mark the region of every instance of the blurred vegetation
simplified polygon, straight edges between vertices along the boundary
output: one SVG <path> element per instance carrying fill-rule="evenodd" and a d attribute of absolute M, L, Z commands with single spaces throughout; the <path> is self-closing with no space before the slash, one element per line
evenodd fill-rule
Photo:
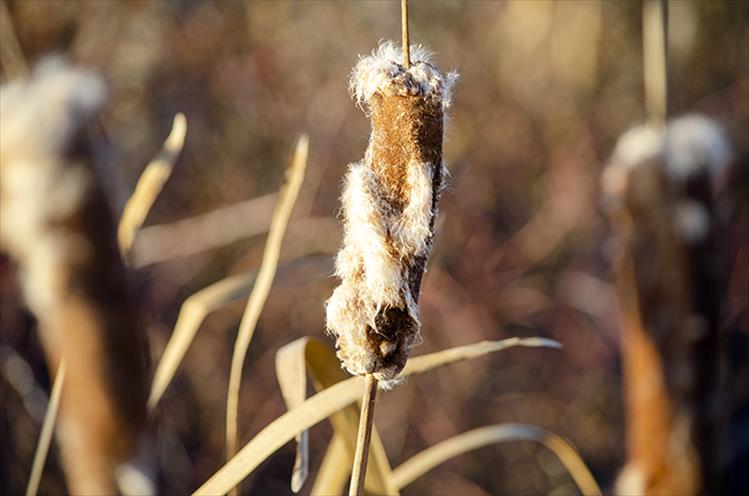
<path fill-rule="evenodd" d="M 444 146 L 451 179 L 442 200 L 436 247 L 422 290 L 423 353 L 475 341 L 541 334 L 563 342 L 563 352 L 519 350 L 439 370 L 381 396 L 376 421 L 393 465 L 430 445 L 470 428 L 503 421 L 535 423 L 573 441 L 603 487 L 609 488 L 624 458 L 617 310 L 609 269 L 608 230 L 600 210 L 598 177 L 618 135 L 644 118 L 640 2 L 453 2 L 414 2 L 411 9 L 411 40 L 432 47 L 442 68 L 461 72 Z M 175 112 L 186 114 L 189 128 L 183 155 L 145 224 L 168 224 L 276 190 L 295 139 L 304 130 L 310 135 L 310 163 L 295 216 L 334 217 L 346 164 L 360 159 L 368 140 L 368 121 L 348 96 L 347 77 L 359 54 L 369 53 L 381 39 L 400 37 L 399 2 L 211 2 L 207 1 L 73 2 L 35 0 L 6 2 L 23 56 L 31 65 L 53 51 L 100 72 L 110 87 L 110 100 L 100 121 L 111 146 L 112 167 L 125 198 L 168 133 Z M 672 1 L 669 14 L 670 96 L 673 115 L 700 111 L 721 121 L 733 141 L 737 159 L 732 178 L 722 184 L 726 299 L 723 314 L 726 337 L 726 418 L 732 418 L 727 455 L 737 467 L 749 461 L 749 204 L 749 2 Z M 241 302 L 208 316 L 152 423 L 158 446 L 160 482 L 166 495 L 192 491 L 224 463 L 224 404 L 234 335 L 243 307 Z M 16 494 L 24 488 L 50 383 L 32 320 L 22 305 L 9 261 L 0 263 L 2 302 L 0 308 L 1 493 Z M 303 268 L 279 275 L 262 314 L 245 369 L 240 408 L 241 438 L 244 442 L 285 410 L 272 367 L 277 348 L 303 335 L 322 335 L 325 302 L 336 280 L 305 277 Z M 403 494 L 567 494 L 575 491 L 572 480 L 544 448 L 524 443 L 485 448 L 449 462 L 406 489 Z M 222 277 L 259 266 L 265 236 L 258 235 L 209 251 L 138 268 L 138 286 L 148 312 L 151 359 L 158 360 L 184 298 Z M 294 448 L 290 444 L 267 462 L 241 486 L 247 494 L 288 494 Z M 40 487 L 43 494 L 64 492 L 64 478 L 53 452 Z M 311 432 L 313 474 L 331 429 L 322 424 Z M 288 237 L 284 251 L 295 252 L 294 240 Z"/>

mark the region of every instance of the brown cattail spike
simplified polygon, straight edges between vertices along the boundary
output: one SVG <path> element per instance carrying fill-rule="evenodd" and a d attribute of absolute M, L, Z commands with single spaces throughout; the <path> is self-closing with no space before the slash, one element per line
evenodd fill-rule
<path fill-rule="evenodd" d="M 412 46 L 413 63 L 408 69 L 399 63 L 399 50 L 393 42 L 382 44 L 371 56 L 362 58 L 353 71 L 350 87 L 357 101 L 371 117 L 372 127 L 370 142 L 363 161 L 350 165 L 343 192 L 344 242 L 336 262 L 336 272 L 342 281 L 327 304 L 327 328 L 337 339 L 338 355 L 346 369 L 353 374 L 373 373 L 379 381 L 393 380 L 405 364 L 410 348 L 418 343 L 420 327 L 417 305 L 422 276 L 431 246 L 438 199 L 445 173 L 442 157 L 442 147 L 445 111 L 450 104 L 451 88 L 458 75 L 452 73 L 445 75 L 430 63 L 431 54 L 420 46 Z"/>

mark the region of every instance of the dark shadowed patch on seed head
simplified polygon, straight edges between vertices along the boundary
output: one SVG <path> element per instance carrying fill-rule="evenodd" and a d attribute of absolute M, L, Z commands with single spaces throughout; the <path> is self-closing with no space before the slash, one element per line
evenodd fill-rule
<path fill-rule="evenodd" d="M 368 340 L 378 355 L 375 364 L 375 370 L 390 369 L 390 374 L 395 375 L 405 366 L 411 341 L 418 331 L 418 325 L 406 309 L 393 307 L 381 310 L 375 318 L 376 331 L 368 326 L 367 335 Z"/>

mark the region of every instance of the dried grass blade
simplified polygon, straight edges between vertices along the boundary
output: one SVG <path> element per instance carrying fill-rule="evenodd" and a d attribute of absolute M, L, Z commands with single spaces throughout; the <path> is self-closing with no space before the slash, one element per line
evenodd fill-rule
<path fill-rule="evenodd" d="M 353 377 L 336 384 L 309 398 L 296 408 L 284 414 L 269 424 L 261 431 L 194 493 L 207 495 L 224 494 L 233 488 L 246 477 L 267 458 L 297 435 L 359 399 L 363 393 L 364 381 L 362 377 Z M 512 338 L 495 342 L 483 342 L 472 345 L 458 347 L 419 357 L 412 358 L 409 363 L 416 362 L 412 367 L 406 366 L 401 376 L 423 373 L 435 368 L 462 360 L 474 358 L 514 346 L 523 346 L 561 348 L 560 344 L 553 340 L 542 338 Z"/>
<path fill-rule="evenodd" d="M 560 343 L 552 339 L 536 337 L 524 338 L 515 337 L 497 341 L 484 341 L 479 343 L 457 347 L 434 353 L 412 358 L 407 364 L 402 375 L 411 375 L 425 372 L 437 367 L 458 361 L 475 358 L 498 351 L 517 346 L 554 348 L 558 349 L 562 347 Z"/>
<path fill-rule="evenodd" d="M 126 203 L 118 227 L 118 241 L 121 253 L 126 256 L 131 247 L 138 229 L 142 226 L 147 215 L 170 175 L 183 147 L 187 129 L 186 117 L 181 113 L 176 113 L 171 131 L 164 143 L 160 152 L 146 167 L 140 177 L 133 193 Z"/>
<path fill-rule="evenodd" d="M 231 363 L 226 412 L 226 438 L 227 460 L 236 453 L 238 405 L 241 375 L 246 355 L 258 320 L 274 279 L 285 231 L 303 181 L 307 161 L 309 141 L 307 135 L 302 135 L 298 140 L 291 163 L 286 173 L 285 184 L 280 188 L 278 203 L 274 212 L 260 268 L 239 327 Z"/>
<path fill-rule="evenodd" d="M 287 407 L 290 411 L 302 404 L 306 398 L 307 380 L 305 353 L 306 345 L 303 338 L 282 348 L 276 355 L 275 365 L 277 380 Z M 296 435 L 297 446 L 291 481 L 291 490 L 295 493 L 299 492 L 309 473 L 309 440 L 308 431 L 304 431 Z"/>
<path fill-rule="evenodd" d="M 173 378 L 189 346 L 193 340 L 200 326 L 208 314 L 234 301 L 238 301 L 249 294 L 256 276 L 256 271 L 231 276 L 208 286 L 187 298 L 182 305 L 178 318 L 171 336 L 159 361 L 152 383 L 148 404 L 149 411 L 153 410 Z M 278 274 L 295 269 L 301 265 L 315 269 L 307 274 L 311 277 L 321 277 L 330 274 L 330 265 L 329 258 L 314 255 L 289 262 L 278 270 Z M 324 260 L 328 263 L 319 263 Z"/>
<path fill-rule="evenodd" d="M 162 397 L 164 392 L 174 376 L 178 367 L 204 319 L 211 311 L 247 295 L 256 275 L 255 271 L 231 276 L 210 285 L 187 298 L 182 305 L 172 334 L 159 361 L 153 380 L 148 401 L 148 408 L 150 412 Z"/>
<path fill-rule="evenodd" d="M 130 258 L 132 266 L 138 268 L 180 257 L 186 257 L 233 243 L 239 240 L 266 233 L 270 224 L 270 220 L 278 195 L 274 192 L 230 205 L 202 214 L 167 224 L 150 225 L 139 230 L 133 245 Z"/>
<path fill-rule="evenodd" d="M 394 470 L 394 481 L 400 489 L 406 486 L 435 467 L 450 459 L 475 449 L 493 444 L 512 441 L 534 441 L 542 444 L 556 454 L 562 464 L 573 478 L 584 495 L 589 496 L 601 496 L 601 490 L 587 467 L 572 445 L 564 439 L 542 428 L 530 425 L 507 423 L 478 428 L 458 435 L 434 445 L 415 455 Z"/>
<path fill-rule="evenodd" d="M 288 408 L 293 409 L 304 401 L 306 393 L 306 371 L 312 378 L 315 389 L 319 391 L 350 378 L 341 368 L 335 353 L 326 343 L 312 337 L 303 337 L 281 348 L 276 355 L 276 370 L 278 381 Z M 335 434 L 343 443 L 343 450 L 339 452 L 340 469 L 344 483 L 351 470 L 350 461 L 353 457 L 360 413 L 360 404 L 353 403 L 341 411 L 333 413 L 330 418 Z M 397 487 L 391 483 L 391 468 L 379 435 L 375 428 L 371 436 L 370 461 L 367 468 L 366 488 L 369 493 L 380 494 L 398 494 Z M 305 481 L 301 475 L 308 465 L 308 442 L 305 435 L 306 431 L 297 436 L 297 457 L 295 461 L 295 470 L 292 476 L 292 491 L 297 492 Z"/>
<path fill-rule="evenodd" d="M 363 380 L 357 377 L 338 384 L 311 397 L 298 407 L 286 413 L 269 424 L 239 451 L 218 471 L 193 494 L 211 495 L 224 494 L 233 489 L 262 462 L 301 432 L 320 422 L 333 413 L 343 408 L 361 396 L 363 389 Z"/>
<path fill-rule="evenodd" d="M 346 462 L 352 458 L 344 440 L 340 435 L 334 433 L 326 451 L 316 477 L 310 495 L 327 495 L 334 494 L 338 495 L 342 494 L 350 472 L 350 465 Z"/>
<path fill-rule="evenodd" d="M 63 359 L 59 365 L 56 373 L 36 449 L 26 490 L 26 496 L 35 496 L 38 491 L 44 467 L 50 446 L 59 407 L 61 393 L 66 373 L 65 363 Z"/>

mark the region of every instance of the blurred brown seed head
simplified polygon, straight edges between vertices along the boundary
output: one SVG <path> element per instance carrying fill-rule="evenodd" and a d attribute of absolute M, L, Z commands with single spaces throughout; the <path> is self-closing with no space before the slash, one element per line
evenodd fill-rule
<path fill-rule="evenodd" d="M 115 238 L 115 220 L 96 170 L 96 159 L 87 131 L 105 97 L 105 87 L 96 75 L 69 67 L 61 58 L 44 61 L 27 80 L 15 81 L 0 88 L 0 168 L 2 175 L 0 208 L 2 248 L 18 263 L 25 300 L 36 317 L 50 370 L 55 370 L 64 359 L 66 371 L 57 430 L 69 491 L 76 494 L 109 494 L 132 491 L 134 479 L 143 483 L 137 487 L 149 489 L 147 477 L 132 476 L 138 470 L 131 465 L 145 420 L 145 370 L 140 346 L 136 304 Z"/>

